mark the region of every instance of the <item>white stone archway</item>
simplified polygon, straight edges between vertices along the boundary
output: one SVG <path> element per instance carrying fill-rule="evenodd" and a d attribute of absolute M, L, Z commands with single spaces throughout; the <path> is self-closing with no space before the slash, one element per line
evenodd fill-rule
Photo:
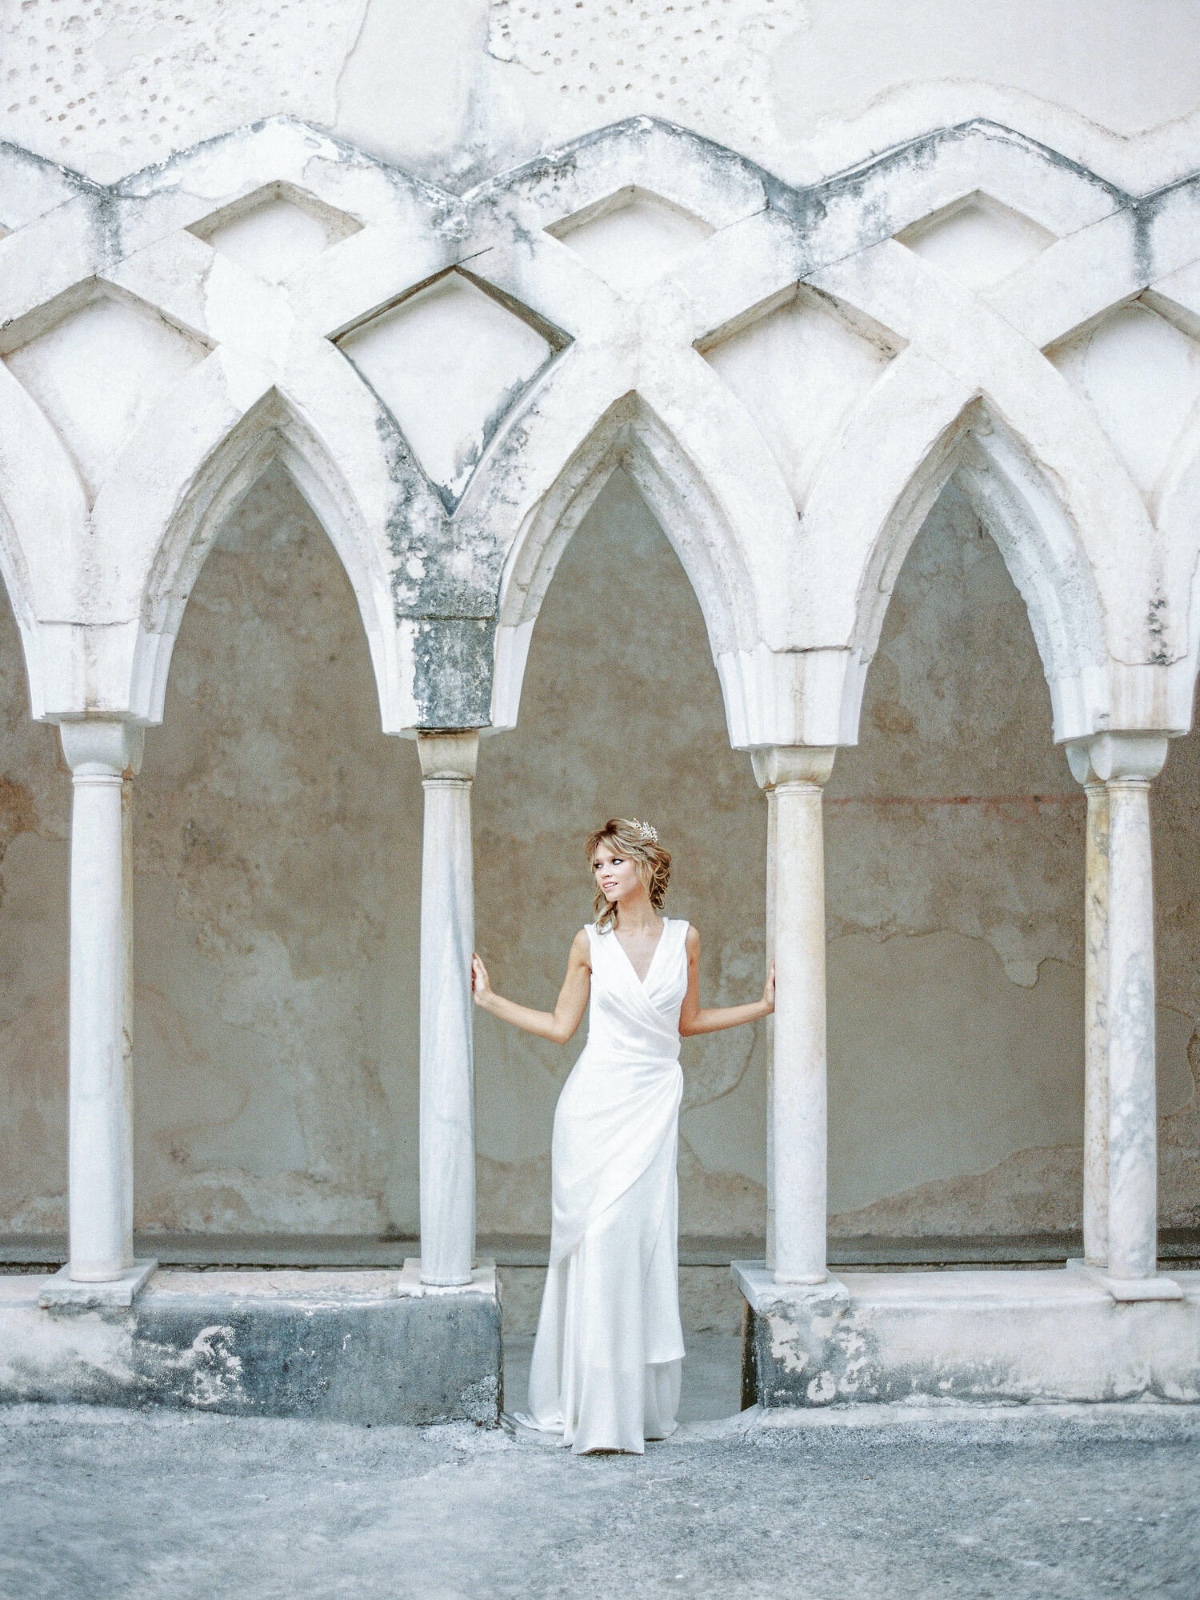
<path fill-rule="evenodd" d="M 515 726 L 529 647 L 538 613 L 563 551 L 608 479 L 618 467 L 625 467 L 675 550 L 700 604 L 716 665 L 725 685 L 724 663 L 758 636 L 760 626 L 746 548 L 738 539 L 721 504 L 694 463 L 640 396 L 631 393 L 613 404 L 564 467 L 547 494 L 524 521 L 505 561 L 499 593 L 492 723 L 498 729 Z M 739 707 L 731 707 L 726 689 L 726 704 L 732 736 Z"/>

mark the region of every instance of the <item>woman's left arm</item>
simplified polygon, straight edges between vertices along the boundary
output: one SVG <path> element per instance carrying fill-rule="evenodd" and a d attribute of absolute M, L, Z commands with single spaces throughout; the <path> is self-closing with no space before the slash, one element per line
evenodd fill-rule
<path fill-rule="evenodd" d="M 688 975 L 687 991 L 681 1009 L 679 1031 L 682 1038 L 719 1031 L 759 1020 L 773 1013 L 775 1004 L 775 976 L 773 963 L 769 971 L 761 1000 L 739 1006 L 701 1009 L 699 1002 L 699 967 L 700 947 L 699 936 L 695 928 L 689 928 L 686 940 Z"/>

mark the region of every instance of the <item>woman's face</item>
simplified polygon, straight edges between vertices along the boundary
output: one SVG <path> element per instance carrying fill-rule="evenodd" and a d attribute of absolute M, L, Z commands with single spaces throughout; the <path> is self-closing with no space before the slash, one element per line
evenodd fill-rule
<path fill-rule="evenodd" d="M 598 885 L 610 904 L 619 902 L 644 891 L 633 860 L 620 854 L 619 850 L 602 841 L 597 847 L 593 859 L 593 872 Z"/>

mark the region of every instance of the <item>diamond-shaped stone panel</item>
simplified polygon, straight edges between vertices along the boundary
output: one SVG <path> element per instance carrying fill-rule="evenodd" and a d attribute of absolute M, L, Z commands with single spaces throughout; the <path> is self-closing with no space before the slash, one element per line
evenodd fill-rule
<path fill-rule="evenodd" d="M 167 322 L 157 311 L 140 301 L 102 292 L 6 356 L 6 364 L 52 422 L 76 464 L 90 499 L 94 498 L 121 449 L 163 395 L 209 352 L 201 341 Z"/>
<path fill-rule="evenodd" d="M 461 273 L 453 271 L 338 339 L 338 346 L 389 409 L 425 471 L 450 503 L 458 500 L 500 419 L 556 349 L 533 325 L 505 307 Z"/>
<path fill-rule="evenodd" d="M 1200 344 L 1140 299 L 1115 309 L 1045 354 L 1090 405 L 1146 498 L 1160 485 L 1175 445 L 1200 401 Z"/>
<path fill-rule="evenodd" d="M 849 413 L 899 349 L 902 342 L 859 316 L 854 322 L 828 300 L 801 286 L 786 302 L 729 334 L 702 347 L 707 360 L 749 411 L 784 476 L 798 509 L 802 508 L 822 457 Z"/>
<path fill-rule="evenodd" d="M 973 289 L 985 288 L 1003 280 L 1054 242 L 1054 235 L 1030 219 L 982 193 L 974 193 L 912 225 L 896 236 L 899 242 L 943 272 Z"/>
<path fill-rule="evenodd" d="M 269 282 L 279 282 L 336 243 L 361 229 L 359 221 L 290 184 L 276 183 L 264 187 L 207 218 L 187 230 L 242 267 Z"/>
<path fill-rule="evenodd" d="M 678 257 L 713 234 L 711 225 L 691 212 L 637 186 L 629 186 L 545 229 L 569 247 L 612 286 L 623 291 L 646 284 L 663 274 Z"/>

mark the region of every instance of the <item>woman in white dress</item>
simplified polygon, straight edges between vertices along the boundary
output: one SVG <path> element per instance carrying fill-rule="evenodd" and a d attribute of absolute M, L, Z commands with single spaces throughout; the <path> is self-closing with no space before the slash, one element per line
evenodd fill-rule
<path fill-rule="evenodd" d="M 698 994 L 699 936 L 686 922 L 661 916 L 672 861 L 653 828 L 636 820 L 612 819 L 586 841 L 595 884 L 595 922 L 575 935 L 561 992 L 552 1014 L 521 1006 L 494 993 L 480 957 L 473 957 L 473 995 L 480 1008 L 533 1034 L 564 1045 L 574 1035 L 590 1001 L 588 1040 L 557 1101 L 552 1140 L 552 1228 L 549 1268 L 530 1371 L 529 1412 L 518 1419 L 539 1430 L 556 1433 L 577 1453 L 604 1451 L 644 1452 L 644 1439 L 664 1438 L 674 1431 L 684 1350 L 678 1305 L 677 1226 L 677 1130 L 681 1099 L 680 1038 L 756 1021 L 774 1010 L 774 974 L 769 973 L 761 1001 L 735 1007 L 702 1010 Z"/>

